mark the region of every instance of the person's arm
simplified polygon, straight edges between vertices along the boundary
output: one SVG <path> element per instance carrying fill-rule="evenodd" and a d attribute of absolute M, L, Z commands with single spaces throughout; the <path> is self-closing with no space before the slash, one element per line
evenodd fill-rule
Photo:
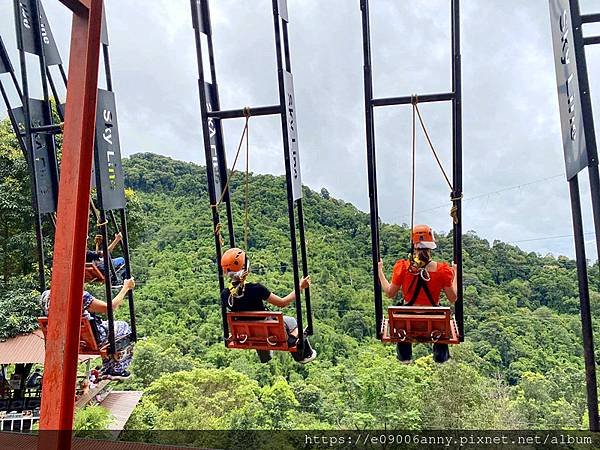
<path fill-rule="evenodd" d="M 119 233 L 115 234 L 115 238 L 114 239 L 108 247 L 109 253 L 112 253 L 113 251 L 116 247 L 122 240 L 122 235 L 120 231 Z"/>
<path fill-rule="evenodd" d="M 378 271 L 380 283 L 383 291 L 388 298 L 395 298 L 398 293 L 400 289 L 400 286 L 389 282 L 386 277 L 384 272 L 382 259 L 380 260 L 378 266 Z"/>
<path fill-rule="evenodd" d="M 457 299 L 457 268 L 456 264 L 452 263 L 452 269 L 453 275 L 452 282 L 450 286 L 444 288 L 444 291 L 448 300 L 452 303 L 455 303 Z"/>
<path fill-rule="evenodd" d="M 271 304 L 275 306 L 283 308 L 287 306 L 296 300 L 296 295 L 294 290 L 287 295 L 283 298 L 273 293 L 271 293 L 267 300 Z M 300 290 L 303 291 L 311 285 L 310 275 L 305 277 L 300 280 Z"/>
<path fill-rule="evenodd" d="M 124 284 L 120 291 L 112 300 L 112 308 L 114 312 L 117 309 L 124 303 L 126 294 L 135 287 L 135 282 L 133 278 L 124 280 Z M 106 314 L 108 310 L 107 303 L 101 300 L 94 298 L 88 309 L 91 313 L 99 313 Z"/>

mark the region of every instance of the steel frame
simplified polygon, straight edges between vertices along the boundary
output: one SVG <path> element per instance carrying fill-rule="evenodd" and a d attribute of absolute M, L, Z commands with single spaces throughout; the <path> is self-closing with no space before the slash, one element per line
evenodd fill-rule
<path fill-rule="evenodd" d="M 34 206 L 37 216 L 41 217 L 37 203 L 37 174 L 33 159 L 33 150 L 26 151 L 26 145 L 37 133 L 62 134 L 63 130 L 62 124 L 53 123 L 49 98 L 49 88 L 51 89 L 57 108 L 57 114 L 62 122 L 64 118 L 64 111 L 56 85 L 45 56 L 45 47 L 42 43 L 42 29 L 40 21 L 41 0 L 31 0 L 32 10 L 30 14 L 32 18 L 31 28 L 37 44 L 41 78 L 45 109 L 44 125 L 32 126 L 31 114 L 29 110 L 29 80 L 21 24 L 17 21 L 21 20 L 20 0 L 14 0 L 17 39 L 20 55 L 23 90 L 22 91 L 4 48 L 2 50 L 6 56 L 14 86 L 22 101 L 25 119 L 25 132 L 20 130 L 14 117 L 9 98 L 0 79 L 0 88 L 16 135 L 29 162 L 34 200 Z M 125 277 L 131 277 L 131 266 L 128 242 L 128 234 L 126 212 L 123 208 L 119 209 L 121 227 L 117 222 L 113 211 L 107 211 L 102 203 L 102 194 L 101 169 L 95 172 L 95 184 L 97 191 L 97 203 L 99 207 L 99 223 L 108 225 L 108 217 L 116 230 L 121 230 L 123 237 L 123 248 L 125 263 Z M 108 310 L 110 352 L 115 352 L 114 325 L 114 316 L 110 300 L 112 296 L 111 283 L 111 275 L 116 275 L 108 248 L 108 226 L 100 226 L 100 232 L 103 238 L 102 250 L 105 263 L 104 270 L 105 295 L 107 300 Z M 103 19 L 102 47 L 107 90 L 113 92 L 110 64 L 108 33 Z M 40 222 L 38 238 L 38 247 L 40 290 L 46 290 L 44 267 L 43 231 Z M 133 291 L 127 293 L 132 333 L 130 339 L 135 341 L 137 337 Z M 58 163 L 54 146 L 50 150 L 56 171 L 56 193 L 58 190 Z M 67 77 L 62 63 L 57 63 L 65 87 L 67 87 Z M 94 157 L 96 167 L 100 168 L 100 164 L 95 160 L 99 157 L 96 145 Z M 46 30 L 50 31 L 50 23 L 45 23 Z"/>
<path fill-rule="evenodd" d="M 191 0 L 192 19 L 195 32 L 199 79 L 198 83 L 207 174 L 210 204 L 214 206 L 222 192 L 217 192 L 215 178 L 221 179 L 220 186 L 226 186 L 228 176 L 221 120 L 245 117 L 246 108 L 231 110 L 220 110 L 209 5 L 208 0 Z M 279 104 L 275 105 L 250 108 L 251 116 L 279 115 L 281 120 L 287 195 L 294 282 L 294 289 L 296 296 L 296 315 L 299 329 L 304 329 L 304 336 L 313 334 L 313 327 L 310 289 L 305 290 L 307 326 L 303 328 L 302 300 L 300 286 L 300 269 L 305 277 L 308 273 L 302 199 L 293 200 L 292 170 L 289 152 L 290 148 L 287 123 L 290 113 L 286 107 L 285 77 L 287 73 L 291 74 L 291 63 L 288 34 L 287 0 L 272 0 L 278 76 Z M 229 244 L 231 248 L 235 246 L 235 238 L 229 188 L 224 191 L 223 202 L 226 206 L 226 214 Z M 220 264 L 222 251 L 220 237 L 215 233 L 215 244 L 220 290 L 225 289 L 225 280 Z M 204 72 L 204 57 L 202 45 L 203 34 L 206 37 L 210 70 L 210 82 Z M 229 335 L 226 310 L 222 305 L 222 321 L 225 346 Z M 211 208 L 214 228 L 220 226 L 221 219 L 217 208 Z M 216 134 L 216 145 L 211 142 L 211 132 Z M 303 351 L 303 340 L 299 339 L 298 350 Z M 300 247 L 300 259 L 298 253 L 298 243 Z M 293 208 L 297 210 L 297 218 Z M 298 228 L 299 240 L 296 233 Z"/>
<path fill-rule="evenodd" d="M 73 13 L 69 70 L 68 98 L 66 105 L 62 163 L 59 190 L 51 298 L 52 315 L 63 320 L 50 320 L 48 326 L 48 337 L 46 345 L 45 373 L 42 398 L 40 430 L 63 430 L 66 432 L 49 434 L 38 441 L 38 449 L 71 449 L 71 434 L 74 412 L 74 392 L 76 384 L 85 259 L 87 245 L 89 194 L 94 146 L 94 137 L 103 4 L 103 0 L 61 0 Z"/>
<path fill-rule="evenodd" d="M 586 57 L 585 46 L 600 43 L 600 37 L 584 37 L 582 24 L 600 22 L 600 14 L 581 15 L 579 0 L 569 0 L 571 27 L 581 102 L 583 124 L 588 161 L 588 169 L 597 251 L 600 256 L 600 175 L 598 165 L 598 154 Z M 598 410 L 598 400 L 596 366 L 594 350 L 593 332 L 590 303 L 588 271 L 586 255 L 584 232 L 578 174 L 568 180 L 570 196 L 574 235 L 574 242 L 577 267 L 584 354 L 589 424 L 590 431 L 600 431 L 600 420 Z"/>
<path fill-rule="evenodd" d="M 377 185 L 376 154 L 374 116 L 374 107 L 404 105 L 411 104 L 417 96 L 418 103 L 452 101 L 452 143 L 453 187 L 451 198 L 457 210 L 457 220 L 453 225 L 453 252 L 454 261 L 458 268 L 457 279 L 458 296 L 455 306 L 455 316 L 460 336 L 460 341 L 464 339 L 462 255 L 462 102 L 460 36 L 460 0 L 451 0 L 452 92 L 385 98 L 373 98 L 373 89 L 369 10 L 369 0 L 361 0 L 364 73 L 364 102 L 366 125 L 366 140 L 371 230 L 372 262 L 377 338 L 382 339 L 383 304 L 381 287 L 378 275 L 378 264 L 380 257 L 379 216 Z"/>

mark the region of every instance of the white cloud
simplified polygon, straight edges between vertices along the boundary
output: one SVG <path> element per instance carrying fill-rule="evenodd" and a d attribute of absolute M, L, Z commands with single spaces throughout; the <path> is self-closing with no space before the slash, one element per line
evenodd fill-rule
<path fill-rule="evenodd" d="M 564 173 L 547 0 L 517 0 L 497 1 L 463 0 L 462 7 L 463 117 L 465 199 Z M 368 209 L 363 102 L 361 22 L 358 0 L 289 0 L 291 51 L 298 110 L 299 138 L 304 183 L 317 190 L 324 185 L 333 195 Z M 124 154 L 149 150 L 189 161 L 203 162 L 193 30 L 187 1 L 107 0 L 114 82 L 117 95 Z M 409 1 L 376 0 L 371 2 L 375 95 L 390 96 L 444 91 L 450 88 L 449 2 L 445 0 Z M 211 7 L 219 85 L 223 109 L 273 104 L 277 98 L 271 0 L 211 0 Z M 547 236 L 567 235 L 572 232 L 567 183 L 562 177 L 464 202 L 464 230 L 473 229 L 488 240 L 520 241 Z M 410 107 L 381 108 L 376 114 L 380 209 L 384 221 L 408 222 L 410 207 Z M 251 169 L 256 172 L 283 173 L 280 125 L 276 118 L 254 118 L 251 125 Z M 417 210 L 425 210 L 448 202 L 448 190 L 420 136 L 418 166 L 419 180 Z M 446 105 L 423 105 L 421 109 L 446 167 L 450 169 L 450 108 Z M 66 60 L 70 17 L 58 2 L 44 2 L 63 55 Z M 572 238 L 519 242 L 525 250 L 573 255 Z M 417 220 L 430 222 L 436 228 L 448 230 L 450 222 L 446 207 L 420 213 Z M 600 48 L 587 51 L 593 94 L 599 95 Z M 240 120 L 225 126 L 228 154 L 234 153 L 241 129 Z M 0 32 L 10 48 L 14 47 L 12 14 L 0 15 Z M 587 232 L 592 230 L 587 174 L 580 176 Z M 583 12 L 598 12 L 594 0 L 581 0 Z M 600 123 L 600 102 L 595 101 L 596 123 Z M 11 10 L 7 0 L 2 8 Z"/>

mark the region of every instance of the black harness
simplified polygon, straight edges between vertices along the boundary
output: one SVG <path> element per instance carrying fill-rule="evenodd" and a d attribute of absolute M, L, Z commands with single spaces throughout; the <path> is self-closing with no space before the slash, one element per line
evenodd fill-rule
<path fill-rule="evenodd" d="M 410 285 L 408 291 L 410 292 L 414 286 L 414 290 L 411 298 L 409 302 L 404 303 L 404 306 L 412 306 L 416 301 L 419 294 L 422 290 L 425 294 L 429 301 L 432 306 L 439 306 L 434 300 L 432 295 L 427 284 L 427 281 L 423 278 L 421 273 L 417 273 L 419 274 L 414 275 L 414 278 Z"/>

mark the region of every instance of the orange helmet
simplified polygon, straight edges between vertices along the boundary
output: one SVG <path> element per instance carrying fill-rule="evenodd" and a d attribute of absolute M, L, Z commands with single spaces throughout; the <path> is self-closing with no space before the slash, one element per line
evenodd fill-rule
<path fill-rule="evenodd" d="M 435 241 L 435 237 L 432 228 L 426 225 L 415 225 L 412 231 L 412 243 L 415 248 L 434 249 L 437 247 Z"/>
<path fill-rule="evenodd" d="M 238 248 L 231 248 L 224 253 L 221 258 L 221 265 L 226 275 L 227 274 L 231 274 L 239 272 L 247 269 L 247 260 L 246 255 L 244 251 Z"/>

